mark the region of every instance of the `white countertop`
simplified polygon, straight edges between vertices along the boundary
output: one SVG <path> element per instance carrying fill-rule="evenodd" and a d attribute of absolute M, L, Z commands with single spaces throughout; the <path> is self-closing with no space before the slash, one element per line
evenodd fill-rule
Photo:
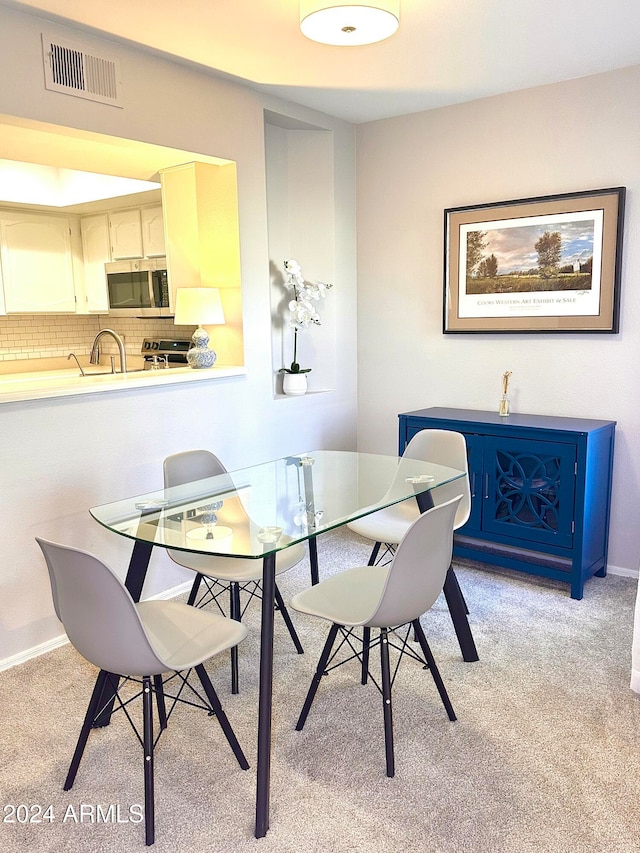
<path fill-rule="evenodd" d="M 0 375 L 0 403 L 4 403 L 119 391 L 162 385 L 179 384 L 187 382 L 207 381 L 245 375 L 247 371 L 246 367 L 240 366 L 231 367 L 215 367 L 204 369 L 194 369 L 190 367 L 133 371 L 123 374 L 100 373 L 90 372 L 91 368 L 86 369 L 87 375 L 81 376 L 77 368 L 64 369 Z"/>

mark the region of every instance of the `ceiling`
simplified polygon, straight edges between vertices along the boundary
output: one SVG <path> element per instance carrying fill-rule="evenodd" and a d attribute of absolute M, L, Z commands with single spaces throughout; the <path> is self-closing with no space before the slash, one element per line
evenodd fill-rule
<path fill-rule="evenodd" d="M 68 0 L 0 0 L 5 6 L 34 11 L 60 23 L 77 23 L 98 33 L 144 46 L 245 81 L 251 86 L 356 123 L 430 109 L 530 87 L 580 77 L 640 63 L 640 2 L 635 0 L 400 0 L 401 16 L 399 32 L 386 41 L 362 47 L 336 47 L 320 45 L 305 38 L 299 30 L 299 0 L 157 0 L 142 2 L 127 0 L 83 0 L 75 3 Z"/>

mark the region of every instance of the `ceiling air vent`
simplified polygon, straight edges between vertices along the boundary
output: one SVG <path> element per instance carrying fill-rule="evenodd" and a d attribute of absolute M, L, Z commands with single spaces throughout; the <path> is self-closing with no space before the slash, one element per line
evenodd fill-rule
<path fill-rule="evenodd" d="M 45 87 L 50 90 L 119 107 L 123 106 L 121 102 L 121 83 L 119 63 L 115 58 L 97 54 L 93 49 L 56 38 L 50 38 L 43 33 L 42 38 L 45 79 Z"/>

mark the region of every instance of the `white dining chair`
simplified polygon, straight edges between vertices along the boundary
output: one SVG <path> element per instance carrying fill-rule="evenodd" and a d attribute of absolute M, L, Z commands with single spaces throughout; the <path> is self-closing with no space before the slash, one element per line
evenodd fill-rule
<path fill-rule="evenodd" d="M 454 431 L 435 429 L 426 429 L 419 432 L 409 441 L 402 457 L 430 462 L 464 471 L 465 477 L 437 487 L 429 492 L 435 505 L 446 502 L 455 495 L 462 494 L 455 517 L 454 531 L 463 526 L 469 518 L 471 506 L 471 499 L 466 442 L 463 434 Z M 411 498 L 360 518 L 347 524 L 351 530 L 375 543 L 371 562 L 377 560 L 381 544 L 386 545 L 388 554 L 382 555 L 382 559 L 389 557 L 412 523 L 420 513 L 416 500 Z"/>
<path fill-rule="evenodd" d="M 192 552 L 167 549 L 167 553 L 174 562 L 197 573 L 187 603 L 200 608 L 214 601 L 222 613 L 226 612 L 218 599 L 222 595 L 229 595 L 229 615 L 240 622 L 251 599 L 260 596 L 262 573 L 262 560 L 243 560 Z M 226 469 L 216 455 L 207 450 L 190 450 L 171 455 L 164 460 L 164 486 L 170 488 L 227 473 Z M 280 575 L 301 562 L 305 555 L 303 544 L 296 544 L 276 553 L 276 576 Z M 298 654 L 303 654 L 303 648 L 276 582 L 275 589 L 275 609 L 281 614 Z M 232 693 L 239 693 L 238 649 L 234 646 L 231 650 L 231 671 Z M 240 592 L 246 593 L 249 597 L 243 609 L 241 602 Z M 202 584 L 206 591 L 198 597 Z"/>
<path fill-rule="evenodd" d="M 299 593 L 292 598 L 291 605 L 296 611 L 329 621 L 331 626 L 296 726 L 298 732 L 303 729 L 322 677 L 331 671 L 356 657 L 363 667 L 371 648 L 380 647 L 381 673 L 380 684 L 369 674 L 382 696 L 387 776 L 394 777 L 395 769 L 391 689 L 399 666 L 391 673 L 389 646 L 393 647 L 401 658 L 408 656 L 419 661 L 430 671 L 450 720 L 455 722 L 456 716 L 420 623 L 420 617 L 431 608 L 442 590 L 446 573 L 451 561 L 454 519 L 462 497 L 458 496 L 419 515 L 410 526 L 398 546 L 391 562 L 385 565 L 359 566 L 342 571 Z M 415 632 L 423 657 L 407 644 L 411 629 Z M 346 660 L 336 660 L 344 644 L 349 651 Z M 366 639 L 361 639 L 354 629 L 360 627 L 367 632 Z M 343 638 L 333 656 L 332 651 L 338 634 Z M 371 629 L 378 629 L 378 636 L 372 640 Z"/>
<path fill-rule="evenodd" d="M 90 553 L 36 537 L 44 555 L 49 573 L 54 607 L 71 643 L 84 658 L 100 669 L 64 785 L 65 792 L 73 786 L 90 732 L 107 707 L 123 710 L 143 747 L 145 814 L 145 841 L 148 846 L 155 841 L 154 756 L 153 695 L 156 697 L 161 734 L 178 702 L 202 708 L 216 717 L 241 768 L 248 769 L 249 765 L 203 665 L 206 660 L 237 645 L 248 635 L 245 625 L 216 613 L 200 610 L 179 602 L 158 600 L 135 603 L 123 583 L 111 568 Z M 138 731 L 128 710 L 130 702 L 142 695 L 142 735 Z M 120 698 L 120 690 L 127 682 L 141 685 L 135 696 Z M 188 681 L 192 668 L 196 673 L 207 700 Z M 177 679 L 178 688 L 173 696 L 168 693 L 173 679 Z M 167 698 L 173 702 L 167 712 Z"/>
<path fill-rule="evenodd" d="M 462 494 L 454 522 L 454 531 L 463 526 L 469 518 L 471 507 L 471 497 L 466 440 L 463 434 L 455 431 L 436 429 L 424 429 L 415 434 L 404 449 L 403 458 L 414 459 L 438 464 L 466 472 L 464 478 L 441 485 L 429 492 L 435 505 L 448 501 L 452 496 Z M 354 532 L 374 542 L 369 561 L 370 565 L 387 562 L 392 558 L 398 544 L 420 512 L 416 499 L 411 498 L 368 515 L 349 523 L 348 527 Z M 459 595 L 464 611 L 469 614 L 468 607 L 452 565 L 448 568 L 450 581 Z M 362 674 L 362 684 L 367 683 L 366 656 Z M 401 465 L 398 470 L 398 476 L 403 476 Z"/>

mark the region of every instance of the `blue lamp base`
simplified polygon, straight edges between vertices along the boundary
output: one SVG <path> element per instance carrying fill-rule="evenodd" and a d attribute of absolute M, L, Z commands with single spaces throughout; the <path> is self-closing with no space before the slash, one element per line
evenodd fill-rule
<path fill-rule="evenodd" d="M 208 347 L 209 340 L 209 336 L 204 328 L 198 327 L 192 337 L 192 345 L 187 353 L 187 361 L 191 368 L 196 369 L 209 368 L 213 366 L 217 357 L 216 353 Z"/>

